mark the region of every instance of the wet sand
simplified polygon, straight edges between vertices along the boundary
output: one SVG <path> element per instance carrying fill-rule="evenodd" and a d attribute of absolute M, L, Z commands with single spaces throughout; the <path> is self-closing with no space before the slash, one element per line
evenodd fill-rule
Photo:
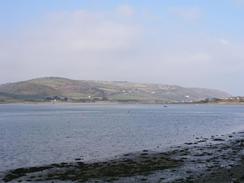
<path fill-rule="evenodd" d="M 168 182 L 179 183 L 183 182 L 210 183 L 235 183 L 244 182 L 244 133 L 242 132 L 224 136 L 213 136 L 210 138 L 197 137 L 194 142 L 188 142 L 181 146 L 173 147 L 169 151 L 156 152 L 145 150 L 140 152 L 125 154 L 115 158 L 98 162 L 82 162 L 80 158 L 75 159 L 73 162 L 54 164 L 37 167 L 21 168 L 2 173 L 2 181 L 5 182 L 116 182 L 120 183 L 125 182 Z"/>

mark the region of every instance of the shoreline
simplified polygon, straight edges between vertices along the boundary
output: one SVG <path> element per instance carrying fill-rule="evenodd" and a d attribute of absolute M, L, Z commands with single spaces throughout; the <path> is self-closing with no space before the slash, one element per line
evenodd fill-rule
<path fill-rule="evenodd" d="M 21 102 L 7 102 L 1 103 L 0 101 L 0 105 L 9 105 L 13 104 L 20 105 L 28 104 L 39 105 L 47 104 L 52 105 L 59 105 L 57 104 L 68 105 L 162 105 L 166 107 L 168 106 L 166 105 L 224 105 L 222 106 L 229 105 L 244 105 L 244 103 L 240 103 L 236 102 L 237 103 L 220 102 L 212 103 L 213 102 L 208 103 L 196 102 L 187 102 L 183 103 L 179 102 L 166 103 L 168 102 L 163 103 L 143 102 L 124 102 L 114 101 L 108 102 L 110 101 L 90 102 L 59 102 L 61 101 L 55 102 L 38 102 L 25 101 Z"/>
<path fill-rule="evenodd" d="M 74 162 L 66 162 L 37 167 L 21 168 L 5 172 L 3 179 L 4 182 L 60 182 L 64 181 L 79 182 L 148 182 L 204 182 L 208 183 L 213 182 L 227 183 L 232 182 L 244 182 L 244 132 L 233 132 L 235 133 L 223 136 L 213 136 L 210 138 L 205 138 L 197 137 L 194 142 L 188 142 L 180 146 L 173 147 L 167 151 L 157 152 L 148 150 L 144 150 L 140 152 L 125 154 L 118 157 L 107 160 L 95 162 L 82 162 L 80 158 L 76 158 Z"/>

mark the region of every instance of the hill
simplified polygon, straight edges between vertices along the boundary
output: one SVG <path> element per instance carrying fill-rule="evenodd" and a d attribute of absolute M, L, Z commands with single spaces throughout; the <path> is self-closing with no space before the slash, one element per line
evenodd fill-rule
<path fill-rule="evenodd" d="M 43 78 L 40 78 L 19 82 L 0 85 L 0 102 L 19 101 L 41 101 L 58 100 L 74 102 L 89 102 L 100 101 L 123 102 L 131 102 L 154 103 L 177 102 L 186 102 L 197 101 L 209 98 L 221 98 L 230 97 L 230 94 L 219 90 L 196 88 L 186 88 L 179 86 L 171 85 L 153 84 L 135 83 L 123 81 L 97 81 L 77 80 L 55 77 L 47 77 Z"/>

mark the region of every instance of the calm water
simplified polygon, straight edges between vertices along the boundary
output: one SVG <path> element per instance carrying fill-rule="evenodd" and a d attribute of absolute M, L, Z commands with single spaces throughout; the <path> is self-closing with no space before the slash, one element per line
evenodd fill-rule
<path fill-rule="evenodd" d="M 201 136 L 206 137 L 218 134 L 226 134 L 231 132 L 244 130 L 244 106 L 192 105 L 170 105 L 166 108 L 160 105 L 64 105 L 49 105 L 0 105 L 0 171 L 20 167 L 39 165 L 57 162 L 70 161 L 80 157 L 86 160 L 102 159 L 121 154 L 146 149 L 166 148 L 174 145 L 178 145 Z"/>

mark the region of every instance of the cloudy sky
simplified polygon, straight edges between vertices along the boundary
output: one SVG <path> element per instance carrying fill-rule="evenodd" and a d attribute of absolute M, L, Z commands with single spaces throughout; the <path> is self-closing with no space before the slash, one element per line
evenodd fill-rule
<path fill-rule="evenodd" d="M 0 0 L 0 83 L 10 82 L 45 76 L 58 76 L 76 79 L 93 80 L 116 80 L 170 84 L 175 84 L 190 87 L 203 87 L 221 89 L 229 92 L 234 95 L 244 95 L 244 0 L 207 0 L 201 1 L 189 0 L 83 0 Z"/>

